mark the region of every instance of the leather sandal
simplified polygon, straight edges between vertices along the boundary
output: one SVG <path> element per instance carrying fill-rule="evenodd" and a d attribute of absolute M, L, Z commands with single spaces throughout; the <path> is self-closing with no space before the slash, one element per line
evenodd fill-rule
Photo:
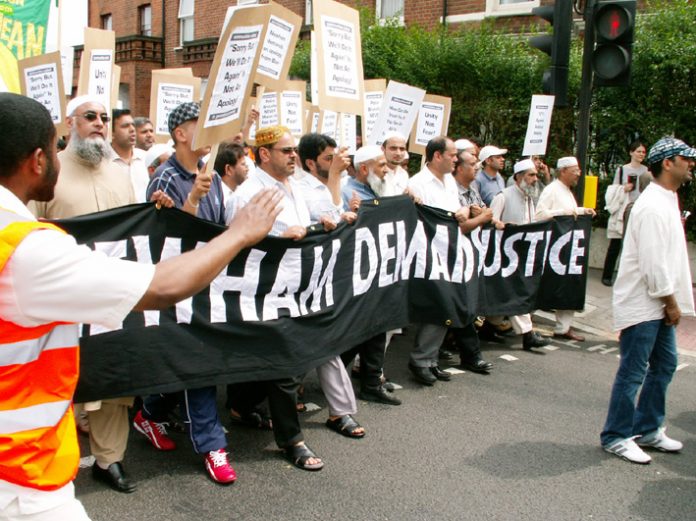
<path fill-rule="evenodd" d="M 307 463 L 310 458 L 320 459 L 316 455 L 306 444 L 303 443 L 299 445 L 294 445 L 287 447 L 283 450 L 286 459 L 292 463 L 296 467 L 303 470 L 312 471 L 318 471 L 322 469 L 324 465 L 323 460 L 318 463 L 310 464 Z"/>
<path fill-rule="evenodd" d="M 362 428 L 359 423 L 354 420 L 351 415 L 345 415 L 333 420 L 327 418 L 326 426 L 330 429 L 346 437 L 359 439 L 365 437 L 365 432 L 355 432 L 359 429 Z"/>

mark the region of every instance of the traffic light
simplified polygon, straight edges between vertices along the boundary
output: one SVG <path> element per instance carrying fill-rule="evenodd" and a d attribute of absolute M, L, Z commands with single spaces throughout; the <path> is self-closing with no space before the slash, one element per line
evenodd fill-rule
<path fill-rule="evenodd" d="M 610 1 L 600 0 L 596 5 L 593 20 L 593 25 L 595 33 L 595 46 L 592 57 L 592 66 L 595 77 L 595 86 L 624 86 L 629 84 L 636 9 L 636 0 L 616 0 Z"/>
<path fill-rule="evenodd" d="M 567 106 L 568 74 L 572 18 L 572 0 L 556 0 L 554 5 L 537 7 L 532 9 L 532 14 L 538 16 L 551 23 L 553 27 L 553 34 L 533 37 L 529 39 L 529 44 L 551 56 L 551 66 L 546 70 L 542 81 L 544 93 L 555 95 L 555 106 Z"/>

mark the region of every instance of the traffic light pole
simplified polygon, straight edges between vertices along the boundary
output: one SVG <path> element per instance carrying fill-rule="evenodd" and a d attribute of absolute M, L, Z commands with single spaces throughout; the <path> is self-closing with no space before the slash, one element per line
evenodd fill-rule
<path fill-rule="evenodd" d="M 576 190 L 575 197 L 581 207 L 584 199 L 585 178 L 587 165 L 587 153 L 589 142 L 589 134 L 593 81 L 592 59 L 594 44 L 594 9 L 596 0 L 587 0 L 584 14 L 585 26 L 581 86 L 579 100 L 579 112 L 577 136 L 577 157 L 580 166 L 581 174 Z"/>

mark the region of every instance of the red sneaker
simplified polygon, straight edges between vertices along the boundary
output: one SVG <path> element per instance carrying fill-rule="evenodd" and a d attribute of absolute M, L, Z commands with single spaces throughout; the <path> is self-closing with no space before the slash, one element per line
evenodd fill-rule
<path fill-rule="evenodd" d="M 177 447 L 175 443 L 168 435 L 164 424 L 145 419 L 142 415 L 142 411 L 139 411 L 134 419 L 133 424 L 134 428 L 148 439 L 155 448 L 162 451 L 168 451 L 173 450 Z"/>
<path fill-rule="evenodd" d="M 223 449 L 207 452 L 205 459 L 205 463 L 206 469 L 209 475 L 215 482 L 223 484 L 229 484 L 234 482 L 237 478 L 236 472 L 229 463 L 227 450 Z"/>

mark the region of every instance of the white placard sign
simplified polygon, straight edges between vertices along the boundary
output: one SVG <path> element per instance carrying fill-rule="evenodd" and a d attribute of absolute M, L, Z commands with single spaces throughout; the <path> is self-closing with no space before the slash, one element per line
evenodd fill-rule
<path fill-rule="evenodd" d="M 265 92 L 261 97 L 259 103 L 259 128 L 278 125 L 280 120 L 279 117 L 278 96 L 276 92 Z"/>
<path fill-rule="evenodd" d="M 170 113 L 179 105 L 183 103 L 194 101 L 194 87 L 190 85 L 167 83 L 158 83 L 157 101 L 156 122 L 155 133 L 165 135 L 169 134 L 168 122 Z"/>
<path fill-rule="evenodd" d="M 364 107 L 363 124 L 365 128 L 364 136 L 371 136 L 373 130 L 379 116 L 384 97 L 384 92 L 380 91 L 366 91 L 364 94 Z"/>
<path fill-rule="evenodd" d="M 39 102 L 47 108 L 51 116 L 53 123 L 56 124 L 63 120 L 61 112 L 58 83 L 59 79 L 58 70 L 55 62 L 24 69 L 24 80 L 26 87 L 27 96 Z"/>
<path fill-rule="evenodd" d="M 319 91 L 318 68 L 318 63 L 316 34 L 313 30 L 310 35 L 310 84 L 311 104 L 317 106 L 319 105 Z"/>
<path fill-rule="evenodd" d="M 310 132 L 317 133 L 319 130 L 320 112 L 314 112 L 312 115 L 311 128 Z"/>
<path fill-rule="evenodd" d="M 424 90 L 401 83 L 390 81 L 387 88 L 381 110 L 369 140 L 369 144 L 381 145 L 386 135 L 393 132 L 398 132 L 408 139 L 419 111 L 421 104 L 426 93 Z"/>
<path fill-rule="evenodd" d="M 356 115 L 347 113 L 340 113 L 340 128 L 339 145 L 348 147 L 348 151 L 350 155 L 354 154 L 357 147 L 356 132 L 357 128 L 356 119 Z"/>
<path fill-rule="evenodd" d="M 262 33 L 264 29 L 263 25 L 234 27 L 226 44 L 211 96 L 207 117 L 204 123 L 204 128 L 222 125 L 240 118 L 244 95 L 247 89 L 248 80 L 254 75 L 252 69 Z"/>
<path fill-rule="evenodd" d="M 420 145 L 425 146 L 432 139 L 442 134 L 442 129 L 445 117 L 445 106 L 442 104 L 424 101 L 421 105 L 416 126 L 416 131 L 415 142 Z"/>
<path fill-rule="evenodd" d="M 74 61 L 74 47 L 61 47 L 60 54 L 61 52 L 61 68 L 63 72 L 63 78 L 64 92 L 71 92 L 72 88 Z"/>
<path fill-rule="evenodd" d="M 358 69 L 355 59 L 357 46 L 356 39 L 356 29 L 353 24 L 345 20 L 329 16 L 323 15 L 321 17 L 323 39 L 322 44 L 324 52 L 323 56 L 324 64 L 324 83 L 327 95 L 340 98 L 359 100 L 360 87 L 359 83 L 363 79 L 358 77 Z"/>
<path fill-rule="evenodd" d="M 321 113 L 320 123 L 319 132 L 323 134 L 327 135 L 335 140 L 338 140 L 338 113 L 333 111 L 327 110 L 322 110 Z"/>
<path fill-rule="evenodd" d="M 523 156 L 540 155 L 545 155 L 546 153 L 548 138 L 553 110 L 555 97 L 547 95 L 533 95 L 532 98 L 526 135 L 522 154 Z"/>
<path fill-rule="evenodd" d="M 262 47 L 257 71 L 261 74 L 277 80 L 281 79 L 282 70 L 288 53 L 294 29 L 293 25 L 275 15 L 271 15 L 268 22 L 268 27 Z"/>
<path fill-rule="evenodd" d="M 280 115 L 281 113 L 280 123 L 290 129 L 291 133 L 296 137 L 302 136 L 303 132 L 303 111 L 304 93 L 297 91 L 283 91 L 280 95 Z"/>
<path fill-rule="evenodd" d="M 113 54 L 111 49 L 95 49 L 91 52 L 89 64 L 89 73 L 87 95 L 95 96 L 103 100 L 103 104 L 107 109 L 111 108 L 112 69 L 113 67 Z"/>

